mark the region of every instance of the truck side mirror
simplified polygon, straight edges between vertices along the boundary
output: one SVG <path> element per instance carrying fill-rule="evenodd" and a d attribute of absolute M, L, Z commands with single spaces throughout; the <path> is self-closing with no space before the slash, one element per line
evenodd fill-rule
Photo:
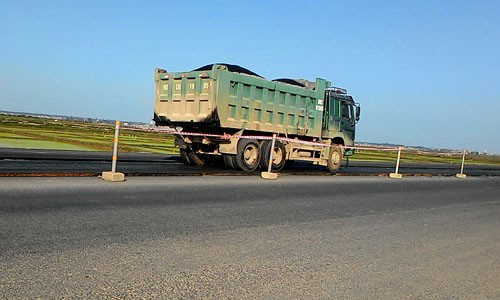
<path fill-rule="evenodd" d="M 360 118 L 360 106 L 356 106 L 356 122 L 358 122 Z"/>

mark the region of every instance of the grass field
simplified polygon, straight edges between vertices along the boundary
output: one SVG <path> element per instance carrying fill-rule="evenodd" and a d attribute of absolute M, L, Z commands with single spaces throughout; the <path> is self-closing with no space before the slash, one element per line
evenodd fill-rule
<path fill-rule="evenodd" d="M 111 151 L 113 147 L 114 134 L 115 130 L 114 125 L 70 121 L 31 117 L 4 115 L 0 115 L 0 147 L 44 149 L 75 150 L 102 151 Z M 119 147 L 120 151 L 127 152 L 163 153 L 167 154 L 178 152 L 173 145 L 173 136 L 166 134 L 133 130 L 125 128 L 120 129 L 120 138 Z"/>
<path fill-rule="evenodd" d="M 101 151 L 111 151 L 113 147 L 114 131 L 114 125 L 61 120 L 56 119 L 21 116 L 5 115 L 0 114 L 0 147 L 43 149 L 74 150 Z M 143 131 L 121 128 L 120 133 L 119 151 L 126 152 L 137 152 L 171 154 L 179 153 L 173 144 L 173 135 L 163 133 Z M 402 155 L 402 162 L 425 162 L 448 163 L 461 163 L 461 154 L 450 154 L 428 153 L 422 154 L 404 149 Z M 384 161 L 395 161 L 398 153 L 394 151 L 359 150 L 349 159 L 353 160 Z M 480 155 L 481 156 L 467 155 L 467 163 L 500 164 L 500 157 Z"/>

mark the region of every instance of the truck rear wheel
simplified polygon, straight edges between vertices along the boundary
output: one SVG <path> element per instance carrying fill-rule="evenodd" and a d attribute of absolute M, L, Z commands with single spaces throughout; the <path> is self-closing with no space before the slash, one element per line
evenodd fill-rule
<path fill-rule="evenodd" d="M 327 168 L 331 173 L 336 173 L 339 169 L 341 165 L 343 153 L 342 154 L 342 149 L 338 146 L 331 145 L 330 148 L 328 157 Z"/>
<path fill-rule="evenodd" d="M 223 159 L 225 166 L 231 169 L 236 169 L 235 156 L 236 155 L 224 154 L 223 157 Z"/>
<path fill-rule="evenodd" d="M 285 147 L 281 141 L 275 141 L 275 145 L 273 150 L 273 154 L 272 171 L 280 171 L 284 168 L 286 160 L 286 151 Z M 272 141 L 263 141 L 261 148 L 261 160 L 260 165 L 263 171 L 267 171 L 269 167 L 269 159 L 271 151 L 271 147 Z"/>
<path fill-rule="evenodd" d="M 261 156 L 260 153 L 260 149 L 258 141 L 253 139 L 242 139 L 238 142 L 237 153 L 235 157 L 236 166 L 240 169 L 247 172 L 254 171 L 259 165 Z"/>

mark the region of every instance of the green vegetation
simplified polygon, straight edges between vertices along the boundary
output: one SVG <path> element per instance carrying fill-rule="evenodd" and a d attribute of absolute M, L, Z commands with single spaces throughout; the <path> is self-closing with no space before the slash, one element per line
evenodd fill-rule
<path fill-rule="evenodd" d="M 100 151 L 111 151 L 113 147 L 114 133 L 114 124 L 93 123 L 45 118 L 5 115 L 0 114 L 0 147 L 71 150 Z M 178 152 L 173 143 L 173 135 L 162 133 L 136 130 L 121 128 L 120 133 L 119 151 L 128 152 L 138 152 L 172 154 Z M 425 162 L 448 163 L 461 163 L 461 154 L 444 154 L 428 152 L 422 153 L 409 149 L 404 149 L 402 153 L 402 162 Z M 379 161 L 388 161 L 395 162 L 397 157 L 397 151 L 357 150 L 350 160 Z M 489 164 L 500 164 L 500 157 L 496 156 L 476 155 L 467 154 L 466 163 Z"/>
<path fill-rule="evenodd" d="M 114 125 L 97 123 L 91 123 L 45 118 L 28 117 L 24 116 L 0 115 L 0 147 L 47 149 L 99 151 L 111 151 L 113 147 L 114 134 L 115 130 Z M 177 152 L 173 144 L 173 135 L 154 132 L 148 132 L 122 128 L 120 134 L 119 150 L 125 152 L 137 152 L 160 153 L 168 154 Z"/>

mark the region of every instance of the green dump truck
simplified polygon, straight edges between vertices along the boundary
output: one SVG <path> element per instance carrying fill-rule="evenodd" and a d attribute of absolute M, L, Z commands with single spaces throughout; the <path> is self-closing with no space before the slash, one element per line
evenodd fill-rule
<path fill-rule="evenodd" d="M 162 69 L 155 69 L 156 94 L 155 98 L 154 119 L 157 126 L 168 126 L 177 130 L 175 145 L 179 148 L 181 159 L 188 164 L 202 165 L 208 160 L 215 157 L 222 158 L 227 167 L 250 172 L 260 167 L 266 171 L 269 166 L 269 156 L 273 150 L 272 170 L 279 171 L 287 164 L 294 161 L 305 161 L 324 166 L 331 172 L 336 172 L 339 168 L 344 156 L 351 155 L 355 136 L 355 124 L 359 121 L 360 107 L 344 89 L 332 87 L 330 82 L 319 78 L 315 82 L 288 79 L 268 80 L 244 68 L 235 65 L 221 64 L 213 64 L 192 71 L 169 73 Z M 273 149 L 271 149 L 271 139 L 274 133 L 278 136 Z"/>

